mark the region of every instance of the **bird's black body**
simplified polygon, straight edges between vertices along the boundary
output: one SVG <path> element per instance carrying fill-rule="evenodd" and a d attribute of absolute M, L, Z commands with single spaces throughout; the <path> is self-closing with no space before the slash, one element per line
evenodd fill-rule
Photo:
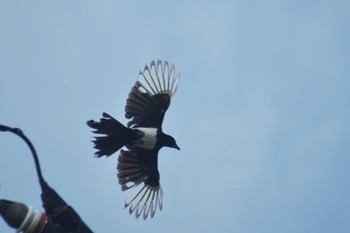
<path fill-rule="evenodd" d="M 103 113 L 103 118 L 98 122 L 91 120 L 87 122 L 88 126 L 94 129 L 94 133 L 100 134 L 104 136 L 96 136 L 94 141 L 97 157 L 105 156 L 109 156 L 121 149 L 123 147 L 127 148 L 121 150 L 118 160 L 118 179 L 123 191 L 133 187 L 137 188 L 136 193 L 126 200 L 125 207 L 129 207 L 130 214 L 134 212 L 137 218 L 142 214 L 145 220 L 149 215 L 153 217 L 157 208 L 162 209 L 162 190 L 159 182 L 160 178 L 158 168 L 158 152 L 163 146 L 179 149 L 174 138 L 162 132 L 162 124 L 165 113 L 169 106 L 171 98 L 175 92 L 179 81 L 179 74 L 175 76 L 175 70 L 173 65 L 169 68 L 167 61 L 163 64 L 159 61 L 156 63 L 152 61 L 150 68 L 146 65 L 144 71 L 140 72 L 138 80 L 132 88 L 126 103 L 125 112 L 125 117 L 130 120 L 126 127 L 107 113 Z"/>

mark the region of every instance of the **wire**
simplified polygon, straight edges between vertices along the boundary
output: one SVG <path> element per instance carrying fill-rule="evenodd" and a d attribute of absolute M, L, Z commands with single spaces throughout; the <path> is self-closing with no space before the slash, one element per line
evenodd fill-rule
<path fill-rule="evenodd" d="M 12 128 L 4 125 L 0 125 L 0 131 L 9 132 L 11 132 L 15 134 L 24 140 L 29 147 L 31 151 L 32 155 L 34 159 L 36 169 L 40 185 L 43 191 L 46 186 L 46 183 L 42 175 L 42 174 L 38 157 L 35 149 L 33 145 L 29 139 L 25 136 L 21 129 L 17 128 Z"/>

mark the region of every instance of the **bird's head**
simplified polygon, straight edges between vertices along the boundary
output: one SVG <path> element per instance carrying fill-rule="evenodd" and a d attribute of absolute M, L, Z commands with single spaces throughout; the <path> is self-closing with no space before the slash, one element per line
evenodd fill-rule
<path fill-rule="evenodd" d="M 177 145 L 175 140 L 172 136 L 168 135 L 165 134 L 164 141 L 164 145 L 168 147 L 175 148 L 175 149 L 180 150 L 179 146 Z"/>

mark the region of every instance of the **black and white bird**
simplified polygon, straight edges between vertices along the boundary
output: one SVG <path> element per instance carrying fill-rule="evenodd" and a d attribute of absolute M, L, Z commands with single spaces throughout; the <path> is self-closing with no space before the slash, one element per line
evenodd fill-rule
<path fill-rule="evenodd" d="M 163 192 L 160 183 L 160 177 L 158 169 L 158 152 L 163 146 L 174 148 L 180 150 L 174 138 L 166 134 L 162 130 L 162 124 L 165 113 L 169 106 L 172 97 L 176 92 L 180 77 L 179 73 L 176 74 L 174 65 L 169 66 L 167 61 L 163 62 L 159 61 L 152 61 L 149 67 L 146 65 L 142 73 L 141 70 L 135 84 L 132 88 L 127 100 L 125 110 L 125 116 L 129 121 L 126 127 L 107 113 L 103 113 L 102 117 L 99 122 L 92 120 L 87 122 L 88 126 L 95 130 L 93 132 L 100 135 L 95 137 L 94 146 L 97 150 L 95 153 L 97 157 L 108 156 L 112 155 L 123 147 L 127 148 L 121 150 L 119 155 L 117 168 L 119 181 L 122 191 L 135 187 L 135 192 L 125 199 L 125 208 L 129 208 L 129 214 L 135 213 L 136 218 L 143 214 L 143 219 L 147 219 L 148 216 L 153 217 L 158 207 L 162 211 L 163 203 Z"/>

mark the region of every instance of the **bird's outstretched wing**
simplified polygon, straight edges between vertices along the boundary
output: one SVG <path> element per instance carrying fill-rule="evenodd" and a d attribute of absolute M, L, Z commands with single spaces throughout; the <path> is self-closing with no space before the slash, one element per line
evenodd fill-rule
<path fill-rule="evenodd" d="M 147 64 L 143 71 L 139 73 L 138 79 L 129 94 L 125 109 L 125 117 L 130 120 L 128 123 L 128 127 L 150 127 L 161 128 L 162 122 L 166 111 L 170 104 L 171 97 L 175 94 L 180 77 L 179 73 L 175 74 L 175 68 L 173 64 L 169 67 L 167 60 L 163 64 L 159 59 L 156 64 L 153 60 L 148 68 Z"/>
<path fill-rule="evenodd" d="M 135 188 L 129 197 L 125 200 L 125 208 L 129 208 L 129 214 L 135 213 L 136 219 L 141 215 L 143 215 L 143 219 L 147 219 L 148 216 L 153 217 L 156 211 L 157 207 L 161 210 L 163 205 L 162 197 L 163 193 L 159 181 L 159 173 L 157 167 L 158 151 L 151 150 L 153 151 L 132 147 L 128 147 L 129 150 L 122 150 L 118 160 L 118 166 L 117 164 L 119 182 L 123 191 L 127 190 L 135 186 Z"/>

